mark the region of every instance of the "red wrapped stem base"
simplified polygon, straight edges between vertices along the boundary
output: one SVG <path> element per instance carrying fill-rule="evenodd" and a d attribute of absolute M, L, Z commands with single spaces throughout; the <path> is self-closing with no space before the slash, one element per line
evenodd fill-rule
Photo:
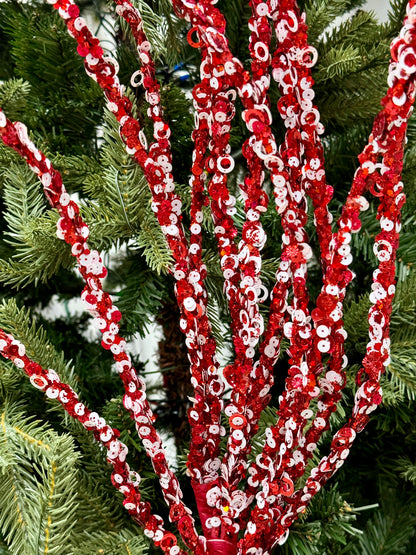
<path fill-rule="evenodd" d="M 203 531 L 206 539 L 206 550 L 209 555 L 235 555 L 237 552 L 237 534 L 232 538 L 225 538 L 225 531 L 224 526 L 216 527 L 211 527 L 207 526 L 207 520 L 213 516 L 214 512 L 213 507 L 209 506 L 207 502 L 207 492 L 215 485 L 213 481 L 201 484 L 196 482 L 192 484 Z"/>
<path fill-rule="evenodd" d="M 223 539 L 212 539 L 207 541 L 207 551 L 209 555 L 235 555 L 237 551 L 237 546 L 235 544 Z"/>

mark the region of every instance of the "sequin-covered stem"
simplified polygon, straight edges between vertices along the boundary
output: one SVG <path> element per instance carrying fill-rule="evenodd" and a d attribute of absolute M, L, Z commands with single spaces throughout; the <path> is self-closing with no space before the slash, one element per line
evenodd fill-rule
<path fill-rule="evenodd" d="M 150 45 L 143 30 L 139 12 L 126 0 L 118 2 L 117 12 L 128 21 L 137 42 L 142 67 L 139 71 L 149 105 L 149 117 L 153 120 L 154 136 L 155 141 L 147 148 L 147 141 L 138 121 L 132 115 L 130 101 L 124 94 L 117 77 L 117 63 L 103 56 L 103 52 L 98 40 L 93 36 L 72 0 L 61 0 L 53 4 L 67 25 L 69 33 L 78 41 L 78 53 L 85 58 L 84 64 L 87 72 L 101 86 L 108 101 L 107 106 L 113 112 L 120 124 L 120 132 L 125 141 L 127 152 L 134 157 L 142 169 L 152 191 L 152 205 L 175 261 L 173 275 L 177 281 L 175 290 L 182 317 L 181 328 L 185 334 L 191 365 L 191 380 L 195 388 L 195 393 L 191 415 L 198 414 L 198 426 L 203 426 L 204 434 L 199 427 L 191 426 L 191 450 L 202 464 L 215 465 L 212 445 L 201 440 L 208 430 L 219 427 L 219 410 L 206 411 L 207 400 L 220 407 L 217 364 L 215 357 L 216 347 L 206 312 L 206 293 L 203 282 L 206 269 L 201 260 L 198 268 L 190 268 L 188 245 L 182 225 L 181 199 L 176 195 L 172 172 L 172 160 L 169 140 L 171 131 L 163 116 L 160 100 L 159 86 L 156 80 L 154 64 L 151 56 Z M 210 371 L 202 371 L 201 359 Z M 215 443 L 219 444 L 219 432 Z"/>
<path fill-rule="evenodd" d="M 137 431 L 162 485 L 163 494 L 172 514 L 171 519 L 177 523 L 184 538 L 193 549 L 198 543 L 198 536 L 193 525 L 193 520 L 182 501 L 182 494 L 178 480 L 168 465 L 160 436 L 153 425 L 154 417 L 146 397 L 144 381 L 138 376 L 132 365 L 130 356 L 126 351 L 126 342 L 119 334 L 119 324 L 122 315 L 113 304 L 111 297 L 103 290 L 101 280 L 108 274 L 97 251 L 90 251 L 87 242 L 89 229 L 79 214 L 79 207 L 69 196 L 64 187 L 61 176 L 53 167 L 49 160 L 40 152 L 28 137 L 26 127 L 20 122 L 11 123 L 0 109 L 0 136 L 4 143 L 14 149 L 25 159 L 29 166 L 38 176 L 43 185 L 44 191 L 52 207 L 56 208 L 61 216 L 57 223 L 57 235 L 71 246 L 71 253 L 77 259 L 79 271 L 87 284 L 81 296 L 91 314 L 95 317 L 94 322 L 102 334 L 102 346 L 111 351 L 126 392 L 122 402 L 135 422 Z"/>
<path fill-rule="evenodd" d="M 149 503 L 141 500 L 139 486 L 141 478 L 137 472 L 131 470 L 126 460 L 128 447 L 119 440 L 120 432 L 116 429 L 111 428 L 100 415 L 90 410 L 85 404 L 81 402 L 73 389 L 67 384 L 61 381 L 58 374 L 52 369 L 46 370 L 26 356 L 26 347 L 11 335 L 0 329 L 0 354 L 5 358 L 10 360 L 28 375 L 31 383 L 34 387 L 44 392 L 49 399 L 56 399 L 70 416 L 79 421 L 87 430 L 92 432 L 96 440 L 102 444 L 106 450 L 107 460 L 113 467 L 111 478 L 114 487 L 123 494 L 124 498 L 123 504 L 133 518 L 144 530 L 145 535 L 152 538 L 156 546 L 160 547 L 167 555 L 183 555 L 187 553 L 178 547 L 176 537 L 171 533 L 165 530 L 163 520 L 160 516 L 152 514 Z"/>
<path fill-rule="evenodd" d="M 244 540 L 239 547 L 244 551 L 252 545 L 258 545 L 260 535 L 267 553 L 271 546 L 270 538 L 275 537 L 278 543 L 284 543 L 289 527 L 300 513 L 304 511 L 311 499 L 343 463 L 356 436 L 366 425 L 370 414 L 381 402 L 380 377 L 389 363 L 389 324 L 394 291 L 395 262 L 400 228 L 400 211 L 405 199 L 401 177 L 403 153 L 407 123 L 411 113 L 415 95 L 416 54 L 414 47 L 416 32 L 416 6 L 414 2 L 408 4 L 407 15 L 400 37 L 392 43 L 392 61 L 389 72 L 389 90 L 382 102 L 384 107 L 375 120 L 369 143 L 360 156 L 360 166 L 355 175 L 352 187 L 338 224 L 339 230 L 334 239 L 330 278 L 350 280 L 353 275 L 347 267 L 351 261 L 349 254 L 339 248 L 349 240 L 350 234 L 360 228 L 359 213 L 368 203 L 361 195 L 367 190 L 381 199 L 377 217 L 380 221 L 381 229 L 375 240 L 374 250 L 380 266 L 374 272 L 369 315 L 370 337 L 362 369 L 358 376 L 358 389 L 352 416 L 347 424 L 336 433 L 332 442 L 330 454 L 322 459 L 317 467 L 313 469 L 303 489 L 291 495 L 280 497 L 276 488 L 279 484 L 278 479 L 264 485 L 271 495 L 268 509 L 271 513 L 271 522 L 277 520 L 277 524 L 258 530 L 259 519 L 257 513 L 262 507 L 257 507 L 253 513 Z M 303 457 L 294 457 L 289 466 L 298 466 L 296 474 L 300 476 L 304 471 L 306 460 L 310 455 L 337 399 L 344 378 L 341 373 L 330 369 L 320 381 L 320 385 L 324 392 L 318 404 L 318 413 L 303 443 L 298 450 Z M 331 299 L 329 291 L 322 294 L 316 310 L 336 322 L 342 317 L 342 307 L 336 299 L 330 311 L 327 306 L 322 306 L 322 300 L 329 303 Z"/>

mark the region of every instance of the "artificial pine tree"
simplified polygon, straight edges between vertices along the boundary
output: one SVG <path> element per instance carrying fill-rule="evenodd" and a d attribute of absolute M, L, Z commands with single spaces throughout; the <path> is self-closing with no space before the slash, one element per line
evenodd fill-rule
<path fill-rule="evenodd" d="M 87 56 L 68 34 L 64 23 L 52 6 L 38 2 L 22 3 L 0 2 L 1 76 L 0 105 L 9 119 L 27 124 L 31 139 L 61 173 L 68 193 L 75 199 L 90 230 L 89 247 L 100 250 L 109 270 L 105 285 L 121 313 L 120 334 L 128 339 L 143 335 L 156 318 L 164 334 L 159 349 L 164 394 L 148 391 L 156 417 L 156 426 L 175 436 L 177 474 L 180 478 L 186 505 L 197 511 L 185 464 L 191 432 L 185 415 L 195 403 L 189 376 L 189 363 L 174 292 L 173 258 L 151 205 L 153 200 L 142 168 L 126 149 L 126 133 L 121 138 L 117 119 L 106 106 L 99 86 L 86 75 L 80 55 Z M 160 552 L 123 509 L 123 495 L 113 489 L 106 452 L 90 432 L 64 412 L 59 404 L 34 388 L 22 370 L 0 358 L 0 553 L 132 554 Z M 169 511 L 160 495 L 160 485 L 123 402 L 123 390 L 110 350 L 103 350 L 100 336 L 91 331 L 89 316 L 72 309 L 84 286 L 69 245 L 55 235 L 59 212 L 50 208 L 37 177 L 17 152 L 0 144 L 2 203 L 0 254 L 1 303 L 0 327 L 26 347 L 26 355 L 45 369 L 53 369 L 88 406 L 121 432 L 119 439 L 128 447 L 128 464 L 141 475 L 141 496 L 169 527 Z M 289 554 L 414 554 L 416 493 L 415 364 L 415 218 L 416 136 L 414 120 L 409 121 L 403 178 L 408 203 L 402 209 L 402 230 L 396 265 L 397 285 L 390 325 L 391 359 L 381 379 L 384 401 L 354 444 L 345 464 L 293 523 L 288 539 L 274 551 Z M 362 0 L 323 0 L 299 3 L 306 14 L 309 41 L 320 55 L 313 71 L 316 104 L 326 130 L 323 141 L 327 182 L 335 187 L 329 210 L 339 218 L 355 172 L 386 88 L 390 43 L 401 28 L 407 2 L 392 1 L 389 23 L 380 25 L 372 14 L 362 10 Z M 136 0 L 156 64 L 165 121 L 169 124 L 175 188 L 182 200 L 184 229 L 195 223 L 189 182 L 192 157 L 194 120 L 191 91 L 200 81 L 201 52 L 189 45 L 200 40 L 177 10 L 180 3 L 185 13 L 194 2 L 175 2 L 176 16 L 169 0 Z M 373 251 L 374 238 L 379 232 L 376 199 L 368 193 L 369 209 L 361 214 L 361 230 L 351 237 L 354 277 L 344 301 L 344 326 L 349 338 L 344 348 L 349 361 L 343 397 L 306 468 L 310 469 L 329 451 L 333 435 L 350 416 L 357 388 L 356 381 L 368 340 L 371 270 L 378 263 Z M 192 201 L 201 204 L 208 310 L 212 332 L 229 385 L 235 380 L 231 363 L 236 355 L 230 325 L 236 325 L 223 292 L 223 279 L 214 228 L 205 192 Z M 118 59 L 120 81 L 127 84 L 138 66 L 136 41 L 114 5 L 84 2 L 79 7 L 96 32 L 106 31 L 102 43 Z M 231 157 L 223 162 L 236 165 L 228 180 L 229 190 L 238 198 L 229 219 L 241 238 L 245 219 L 244 198 L 238 191 L 246 172 L 247 131 L 242 114 L 245 107 L 237 101 L 229 142 Z M 273 425 L 293 355 L 289 332 L 283 340 L 268 407 L 262 412 L 248 458 L 252 465 L 259 457 Z M 251 6 L 246 0 L 219 0 L 216 6 L 224 15 L 230 50 L 250 72 L 252 53 L 249 49 Z M 261 283 L 271 291 L 282 253 L 282 225 L 272 201 L 260 219 L 269 239 L 262 251 Z M 306 227 L 313 254 L 308 264 L 310 307 L 319 296 L 322 279 L 319 251 L 322 241 L 310 208 Z M 153 133 L 148 100 L 141 85 L 126 89 L 133 113 L 149 141 Z M 272 78 L 268 95 L 275 115 L 271 128 L 278 144 L 284 144 L 286 130 L 274 107 L 284 95 Z M 137 357 L 132 360 L 140 377 L 146 379 L 146 367 Z M 32 384 L 43 386 L 39 367 L 34 365 Z M 259 310 L 265 320 L 272 303 L 269 297 Z M 263 187 L 272 198 L 273 185 L 267 179 Z M 306 479 L 300 475 L 294 485 L 299 491 Z M 230 433 L 228 417 L 220 422 Z M 140 70 L 131 81 L 140 85 Z M 282 13 L 292 2 L 281 2 Z M 53 315 L 59 305 L 64 316 Z M 270 53 L 278 48 L 273 37 Z M 203 145 L 203 135 L 193 139 Z"/>

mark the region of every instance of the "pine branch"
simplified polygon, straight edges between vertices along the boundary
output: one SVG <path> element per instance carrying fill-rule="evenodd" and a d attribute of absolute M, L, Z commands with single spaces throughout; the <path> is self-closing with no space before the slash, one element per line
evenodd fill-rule
<path fill-rule="evenodd" d="M 141 221 L 141 231 L 138 237 L 134 242 L 135 246 L 141 249 L 148 265 L 151 269 L 159 274 L 163 273 L 167 273 L 172 266 L 173 259 L 169 251 L 167 250 L 165 241 L 163 235 L 158 227 L 155 225 L 154 216 L 152 217 L 148 217 L 146 222 Z"/>
<path fill-rule="evenodd" d="M 74 555 L 83 555 L 87 553 L 90 555 L 143 555 L 148 553 L 149 547 L 143 537 L 139 537 L 127 531 L 116 533 L 111 533 L 104 534 L 96 533 L 90 534 L 90 538 L 75 548 Z"/>
<path fill-rule="evenodd" d="M 392 336 L 395 342 L 407 341 L 411 342 L 415 338 L 416 292 L 416 272 L 411 272 L 405 280 L 399 281 L 396 286 L 396 291 L 392 316 L 391 323 Z"/>
<path fill-rule="evenodd" d="M 125 148 L 118 131 L 118 123 L 114 116 L 107 111 L 103 137 L 105 142 L 101 150 L 101 161 L 103 170 L 99 179 L 95 173 L 86 180 L 84 191 L 92 200 L 82 207 L 82 212 L 91 230 L 91 244 L 98 249 L 108 249 L 113 245 L 133 238 L 135 246 L 141 249 L 149 267 L 158 273 L 166 273 L 172 264 L 172 257 L 154 214 L 150 209 L 151 195 L 146 181 L 141 170 L 125 152 Z"/>
<path fill-rule="evenodd" d="M 44 329 L 36 323 L 28 309 L 19 308 L 13 298 L 0 304 L 0 327 L 13 335 L 27 347 L 27 353 L 29 357 L 33 358 L 40 364 L 48 368 L 52 368 L 59 373 L 63 380 L 74 387 L 76 380 L 73 369 L 70 362 L 65 362 L 63 353 L 58 353 L 50 342 Z"/>
<path fill-rule="evenodd" d="M 389 4 L 390 8 L 388 12 L 388 22 L 385 24 L 392 33 L 397 33 L 401 26 L 406 12 L 406 0 L 390 0 Z"/>
<path fill-rule="evenodd" d="M 357 512 L 354 507 L 345 500 L 344 496 L 340 494 L 336 485 L 327 490 L 323 490 L 314 500 L 309 508 L 307 520 L 301 519 L 295 526 L 281 552 L 285 554 L 314 555 L 319 555 L 326 553 L 333 555 L 340 553 L 341 546 L 345 546 L 352 537 L 359 536 L 362 532 L 353 525 L 357 517 Z"/>
<path fill-rule="evenodd" d="M 68 246 L 56 237 L 56 222 L 59 215 L 54 211 L 45 212 L 46 204 L 39 182 L 28 167 L 20 164 L 12 166 L 4 171 L 4 200 L 6 208 L 5 217 L 8 224 L 8 230 L 5 234 L 5 241 L 16 249 L 11 261 L 0 261 L 0 281 L 18 288 L 30 283 L 45 282 L 56 273 L 61 266 L 70 268 L 73 264 Z"/>
<path fill-rule="evenodd" d="M 81 191 L 85 184 L 92 175 L 100 175 L 102 167 L 98 160 L 94 157 L 85 155 L 65 155 L 58 153 L 52 153 L 50 158 L 54 166 L 61 174 L 64 180 L 66 188 L 70 192 L 77 191 Z"/>
<path fill-rule="evenodd" d="M 413 342 L 410 344 L 400 343 L 398 344 L 394 343 L 394 350 L 391 354 L 391 363 L 386 370 L 391 386 L 396 390 L 403 399 L 407 399 L 412 401 L 416 400 L 416 364 L 415 360 L 416 350 L 413 346 Z"/>
<path fill-rule="evenodd" d="M 7 395 L 11 398 L 18 397 L 21 393 L 21 387 L 23 376 L 19 375 L 15 370 L 12 364 L 8 361 L 0 360 L 0 399 L 5 398 Z"/>
<path fill-rule="evenodd" d="M 73 552 L 68 540 L 76 521 L 76 504 L 75 500 L 76 490 L 78 484 L 75 464 L 78 457 L 74 449 L 72 438 L 60 436 L 54 452 L 48 465 L 43 464 L 35 467 L 39 475 L 41 482 L 38 488 L 38 498 L 36 510 L 31 515 L 33 525 L 37 531 L 38 545 L 35 549 L 41 548 L 48 553 L 58 555 Z M 36 532 L 30 535 L 36 537 Z"/>
<path fill-rule="evenodd" d="M 11 553 L 8 549 L 6 544 L 0 536 L 0 555 L 11 555 Z"/>
<path fill-rule="evenodd" d="M 414 508 L 408 505 L 405 512 L 402 507 L 394 506 L 389 509 L 385 506 L 385 512 L 378 511 L 368 523 L 363 535 L 358 538 L 357 546 L 352 549 L 351 553 L 355 555 L 392 555 L 407 554 L 410 542 L 414 537 L 416 529 L 415 527 Z"/>
<path fill-rule="evenodd" d="M 353 45 L 358 47 L 361 45 L 372 45 L 372 39 L 379 31 L 379 27 L 373 13 L 359 10 L 325 34 L 319 43 L 318 48 L 322 64 L 322 57 L 329 51 L 344 46 Z"/>
<path fill-rule="evenodd" d="M 26 107 L 29 95 L 30 95 L 30 85 L 26 80 L 15 78 L 13 78 L 2 83 L 0 87 L 0 104 L 4 110 L 8 113 L 10 118 L 14 120 L 18 120 L 21 119 Z"/>
<path fill-rule="evenodd" d="M 101 119 L 102 96 L 97 85 L 84 74 L 82 64 L 58 15 L 50 10 L 48 6 L 36 2 L 35 9 L 27 10 L 18 3 L 5 2 L 0 5 L 0 27 L 9 39 L 10 53 L 14 63 L 15 74 L 29 83 L 31 87 L 31 93 L 28 99 L 25 122 L 31 127 L 35 134 L 40 133 L 43 140 L 54 150 L 68 153 L 76 151 L 80 154 L 96 149 L 93 139 L 96 132 L 96 126 Z"/>
<path fill-rule="evenodd" d="M 0 162 L 1 166 L 0 173 L 0 181 L 1 187 L 3 187 L 4 175 L 4 168 L 7 168 L 10 164 L 21 163 L 20 156 L 15 152 L 10 150 L 7 146 L 2 143 L 0 146 Z"/>
<path fill-rule="evenodd" d="M 224 325 L 229 319 L 229 314 L 227 309 L 225 306 L 225 300 L 221 298 L 221 304 L 219 304 L 214 291 L 217 292 L 217 283 L 208 278 L 206 281 L 207 289 L 209 296 L 207 306 L 207 310 L 213 334 L 215 338 L 219 354 L 224 354 L 228 351 L 232 351 L 232 338 L 228 327 Z"/>
<path fill-rule="evenodd" d="M 316 75 L 316 79 L 317 83 L 322 83 L 329 80 L 333 81 L 336 78 L 340 79 L 346 75 L 355 72 L 358 68 L 362 59 L 360 51 L 356 46 L 350 45 L 346 45 L 336 49 L 334 48 L 330 49 L 321 60 L 322 68 Z"/>
<path fill-rule="evenodd" d="M 363 352 L 367 341 L 369 324 L 368 323 L 368 311 L 370 307 L 370 303 L 368 295 L 362 295 L 357 301 L 353 301 L 346 307 L 344 317 L 344 326 L 348 334 L 347 353 L 352 352 Z"/>
<path fill-rule="evenodd" d="M 76 505 L 74 501 L 76 486 L 76 463 L 78 459 L 72 439 L 68 436 L 59 436 L 46 426 L 28 418 L 19 405 L 6 403 L 2 407 L 0 418 L 0 448 L 2 464 L 3 478 L 0 488 L 0 495 L 5 502 L 0 513 L 0 527 L 13 553 L 32 553 L 44 552 L 69 554 L 68 537 L 75 522 Z"/>
<path fill-rule="evenodd" d="M 347 12 L 364 4 L 364 0 L 321 0 L 317 1 L 309 0 L 304 1 L 304 8 L 307 14 L 308 28 L 308 36 L 311 44 L 315 44 L 319 37 L 324 31 L 329 26 L 333 23 L 336 18 L 342 16 Z"/>
<path fill-rule="evenodd" d="M 159 61 L 171 66 L 181 61 L 181 55 L 183 52 L 183 41 L 180 40 L 181 32 L 184 27 L 184 23 L 176 17 L 173 13 L 170 3 L 165 0 L 159 1 L 155 11 L 149 3 L 142 0 L 134 0 L 133 4 L 139 11 L 141 15 L 145 32 L 152 45 L 152 54 L 155 61 Z M 124 32 L 127 33 L 127 26 L 123 19 L 120 19 L 120 25 Z"/>
<path fill-rule="evenodd" d="M 397 460 L 397 469 L 400 473 L 401 477 L 410 482 L 415 486 L 416 484 L 416 463 L 411 460 L 408 456 L 404 456 Z"/>
<path fill-rule="evenodd" d="M 416 264 L 416 251 L 415 240 L 416 236 L 415 227 L 416 220 L 413 213 L 406 218 L 403 219 L 403 234 L 402 234 L 398 251 L 398 260 L 401 265 L 405 265 L 409 268 Z"/>
<path fill-rule="evenodd" d="M 97 482 L 97 477 L 90 472 L 88 468 L 83 468 L 79 470 L 77 477 L 77 492 L 75 500 L 77 506 L 76 517 L 77 520 L 73 530 L 74 546 L 78 546 L 88 540 L 97 530 L 113 532 L 116 530 L 122 530 L 131 527 L 131 523 L 122 510 L 122 501 L 121 496 L 114 494 L 105 488 L 103 483 Z M 103 476 L 108 484 L 110 476 Z"/>
<path fill-rule="evenodd" d="M 144 337 L 148 326 L 153 320 L 153 315 L 158 312 L 164 300 L 168 297 L 170 280 L 167 276 L 159 275 L 150 270 L 140 250 L 128 248 L 124 257 L 118 256 L 114 261 L 114 266 L 109 273 L 108 279 L 109 287 L 122 289 L 117 293 L 116 304 L 123 314 L 122 326 L 124 335 L 130 336 L 136 333 Z"/>
<path fill-rule="evenodd" d="M 31 548 L 27 543 L 27 536 L 31 518 L 31 508 L 36 502 L 34 495 L 36 484 L 33 475 L 22 465 L 12 465 L 7 468 L 8 472 L 2 473 L 2 480 L 0 480 L 0 494 L 2 501 L 2 507 L 7 508 L 7 511 L 2 508 L 0 515 L 0 530 L 5 540 L 13 553 L 19 552 L 23 555 L 31 555 Z"/>

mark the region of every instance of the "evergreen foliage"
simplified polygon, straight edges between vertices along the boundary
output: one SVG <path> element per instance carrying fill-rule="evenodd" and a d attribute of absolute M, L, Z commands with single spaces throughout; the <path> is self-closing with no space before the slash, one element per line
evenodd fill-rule
<path fill-rule="evenodd" d="M 395 504 L 393 503 L 381 510 L 377 510 L 373 517 L 369 520 L 363 534 L 359 536 L 358 542 L 352 552 L 355 555 L 388 555 L 411 554 L 415 553 L 414 544 L 412 545 L 415 534 L 414 505 L 408 505 L 404 512 L 401 503 Z"/>
<path fill-rule="evenodd" d="M 58 271 L 61 265 L 68 269 L 72 264 L 71 256 L 67 246 L 60 241 L 54 232 L 58 215 L 56 211 L 46 211 L 46 203 L 43 195 L 39 188 L 37 179 L 28 167 L 20 164 L 13 164 L 4 171 L 3 198 L 8 229 L 5 233 L 5 242 L 13 248 L 14 252 L 13 259 L 9 261 L 2 261 L 0 267 L 0 281 L 6 285 L 23 286 L 31 282 L 44 282 Z M 56 255 L 51 257 L 51 252 Z"/>
<path fill-rule="evenodd" d="M 107 285 L 123 314 L 122 333 L 129 338 L 145 335 L 156 314 L 167 314 L 158 362 L 167 391 L 154 397 L 160 425 L 174 437 L 179 455 L 183 455 L 185 429 L 179 425 L 187 410 L 189 390 L 183 383 L 188 362 L 180 335 L 167 333 L 177 317 L 172 314 L 173 283 L 168 271 L 172 260 L 150 205 L 150 195 L 143 174 L 125 152 L 115 118 L 103 108 L 102 91 L 86 76 L 72 41 L 52 8 L 35 0 L 26 3 L 8 0 L 0 3 L 0 104 L 11 119 L 20 119 L 32 130 L 33 138 L 62 172 L 68 191 L 79 198 L 82 214 L 91 229 L 90 246 L 102 250 L 111 265 Z M 286 544 L 276 553 L 303 555 L 390 555 L 415 553 L 416 468 L 416 300 L 416 121 L 411 121 L 403 176 L 407 194 L 397 272 L 398 280 L 391 328 L 392 358 L 383 380 L 384 402 L 330 488 L 320 493 L 293 529 Z M 84 429 L 28 385 L 25 376 L 0 359 L 0 554 L 33 555 L 39 553 L 78 555 L 82 553 L 110 555 L 152 553 L 146 539 L 124 512 L 120 498 L 113 492 L 104 452 Z M 67 307 L 83 290 L 67 245 L 55 237 L 57 212 L 49 209 L 37 180 L 16 154 L 0 146 L 0 296 L 0 326 L 26 345 L 28 355 L 47 368 L 54 368 L 94 409 L 101 410 L 111 425 L 122 430 L 122 440 L 128 445 L 130 461 L 145 477 L 143 494 L 162 514 L 164 510 L 143 448 L 136 442 L 133 423 L 122 408 L 121 389 L 112 367 L 112 362 L 90 330 L 87 317 Z M 361 152 L 385 87 L 390 42 L 401 26 L 405 1 L 392 0 L 389 21 L 381 25 L 373 14 L 363 10 L 363 0 L 304 0 L 310 38 L 320 55 L 314 74 L 316 98 L 327 131 L 324 142 L 328 181 L 336 189 L 331 211 L 338 212 L 353 178 L 357 154 Z M 185 208 L 192 148 L 191 133 L 193 120 L 188 87 L 197 81 L 198 54 L 186 44 L 187 25 L 172 14 L 169 0 L 136 0 L 157 58 L 164 107 L 172 129 L 173 171 Z M 346 350 L 350 361 L 346 398 L 333 419 L 344 422 L 355 391 L 354 377 L 367 344 L 370 268 L 374 264 L 373 239 L 377 229 L 375 201 L 364 215 L 362 230 L 353 239 L 355 280 L 349 293 L 344 321 L 349 337 Z M 203 232 L 208 244 L 203 256 L 208 269 L 209 315 L 225 363 L 232 346 L 225 329 L 229 316 L 222 289 L 211 220 L 206 217 Z M 98 29 L 106 29 L 108 48 L 113 44 L 125 84 L 138 66 L 135 48 L 122 21 L 101 2 L 82 1 L 82 11 L 95 15 Z M 247 39 L 248 2 L 220 0 L 218 5 L 227 18 L 231 50 L 249 65 Z M 279 239 L 265 247 L 262 279 L 266 285 L 272 282 L 280 254 Z M 239 120 L 239 106 L 231 141 L 237 168 L 232 177 L 237 187 L 244 129 Z M 276 413 L 271 407 L 264 412 L 253 445 L 253 457 Z M 288 356 L 282 348 L 271 405 L 275 405 L 282 388 Z M 280 226 L 273 205 L 264 216 L 264 227 L 269 237 L 280 237 Z M 144 98 L 138 89 L 129 92 L 151 138 Z M 312 298 L 319 293 L 320 272 L 317 265 L 310 267 Z M 189 72 L 189 81 L 176 81 L 176 63 Z M 238 199 L 236 225 L 241 230 L 242 199 Z M 284 129 L 280 121 L 274 121 L 276 137 L 283 137 Z M 317 240 L 311 223 L 308 230 L 316 253 Z M 65 316 L 50 315 L 58 305 L 64 307 Z M 319 448 L 322 454 L 329 445 L 328 434 Z M 144 361 L 135 360 L 137 369 L 145 374 Z M 273 103 L 279 92 L 271 89 Z M 194 503 L 185 490 L 188 505 Z"/>

